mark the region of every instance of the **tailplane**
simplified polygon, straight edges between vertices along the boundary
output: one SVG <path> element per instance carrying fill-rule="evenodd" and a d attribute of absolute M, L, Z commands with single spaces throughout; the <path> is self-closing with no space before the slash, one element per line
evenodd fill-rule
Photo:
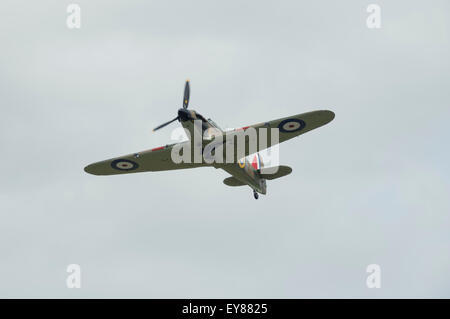
<path fill-rule="evenodd" d="M 262 168 L 260 171 L 261 177 L 265 179 L 270 180 L 276 179 L 290 174 L 292 172 L 292 168 L 288 166 L 275 166 L 277 167 Z"/>
<path fill-rule="evenodd" d="M 247 185 L 236 178 L 234 177 L 229 177 L 225 179 L 224 178 L 223 183 L 229 186 L 242 186 Z"/>

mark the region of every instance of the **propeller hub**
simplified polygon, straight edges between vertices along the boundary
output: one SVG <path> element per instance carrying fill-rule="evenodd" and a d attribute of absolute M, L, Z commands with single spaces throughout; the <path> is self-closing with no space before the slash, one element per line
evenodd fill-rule
<path fill-rule="evenodd" d="M 178 116 L 179 120 L 184 121 L 186 121 L 192 119 L 191 112 L 188 110 L 184 108 L 180 108 L 178 111 Z"/>
<path fill-rule="evenodd" d="M 189 84 L 189 80 L 187 80 L 185 86 L 184 96 L 183 101 L 183 107 L 178 110 L 178 116 L 172 120 L 169 121 L 158 126 L 154 129 L 152 130 L 154 131 L 158 130 L 164 127 L 177 120 L 180 121 L 185 121 L 195 119 L 196 116 L 194 111 L 191 111 L 193 112 L 187 110 L 189 104 L 190 88 Z"/>

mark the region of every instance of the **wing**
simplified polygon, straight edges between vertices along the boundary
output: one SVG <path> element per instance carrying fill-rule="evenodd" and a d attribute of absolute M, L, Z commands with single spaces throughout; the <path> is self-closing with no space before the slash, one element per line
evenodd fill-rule
<path fill-rule="evenodd" d="M 258 133 L 261 128 L 267 128 L 269 132 L 271 128 L 279 128 L 279 143 L 283 142 L 290 139 L 322 126 L 328 123 L 334 119 L 335 115 L 332 111 L 324 110 L 319 110 L 278 119 L 241 128 L 241 130 L 245 130 L 251 127 L 255 128 Z"/>
<path fill-rule="evenodd" d="M 171 151 L 175 144 L 172 144 L 136 153 L 110 159 L 94 163 L 87 166 L 83 169 L 88 173 L 98 175 L 108 175 L 123 174 L 153 171 L 161 171 L 192 168 L 202 166 L 202 164 L 192 163 L 183 163 L 177 164 L 172 161 L 171 156 Z"/>
<path fill-rule="evenodd" d="M 252 139 L 257 148 L 256 151 L 260 151 L 272 146 L 278 144 L 322 126 L 328 123 L 334 119 L 335 115 L 332 111 L 324 110 L 319 110 L 282 118 L 249 126 L 247 126 L 225 133 L 228 135 L 244 135 L 250 131 L 249 128 L 254 128 L 256 131 L 256 135 L 257 141 L 250 137 L 245 139 L 245 156 L 252 154 L 252 150 L 249 150 L 250 139 Z M 260 131 L 263 127 L 267 133 L 266 145 L 261 145 L 259 142 Z M 279 140 L 272 141 L 271 134 L 271 128 L 279 128 Z M 234 143 L 234 153 L 236 157 L 235 160 L 239 159 L 237 152 L 237 147 L 238 143 Z"/>

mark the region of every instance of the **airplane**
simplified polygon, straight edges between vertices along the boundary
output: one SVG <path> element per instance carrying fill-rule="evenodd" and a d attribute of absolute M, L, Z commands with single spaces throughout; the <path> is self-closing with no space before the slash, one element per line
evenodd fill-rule
<path fill-rule="evenodd" d="M 293 170 L 287 166 L 278 166 L 274 168 L 266 168 L 259 154 L 262 150 L 283 142 L 326 124 L 333 120 L 336 115 L 330 110 L 318 110 L 243 127 L 231 130 L 231 134 L 242 134 L 251 127 L 258 133 L 262 128 L 269 129 L 279 129 L 279 140 L 262 145 L 257 142 L 256 151 L 251 162 L 248 158 L 251 150 L 246 144 L 243 158 L 237 158 L 238 154 L 233 155 L 235 160 L 231 163 L 207 162 L 203 159 L 199 162 L 187 162 L 175 163 L 172 159 L 171 154 L 174 147 L 185 146 L 186 142 L 193 145 L 194 139 L 190 138 L 184 142 L 170 144 L 131 154 L 93 163 L 84 168 L 85 172 L 95 175 L 109 175 L 124 174 L 153 171 L 163 171 L 201 167 L 213 167 L 222 169 L 231 175 L 222 182 L 228 186 L 249 186 L 253 191 L 254 198 L 258 200 L 259 194 L 265 195 L 267 191 L 266 180 L 273 180 L 290 174 Z M 188 108 L 190 96 L 190 81 L 186 80 L 182 107 L 175 118 L 156 127 L 153 131 L 156 131 L 178 120 L 187 131 L 191 137 L 195 135 L 195 130 L 201 130 L 200 135 L 206 137 L 201 146 L 204 152 L 205 142 L 210 142 L 218 135 L 230 134 L 230 131 L 224 131 L 213 121 L 204 117 L 199 113 Z M 202 124 L 196 126 L 194 122 Z"/>

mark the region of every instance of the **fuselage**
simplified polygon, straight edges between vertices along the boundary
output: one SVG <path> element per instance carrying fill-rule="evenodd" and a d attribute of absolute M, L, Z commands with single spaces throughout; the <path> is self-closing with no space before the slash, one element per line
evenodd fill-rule
<path fill-rule="evenodd" d="M 246 157 L 236 164 L 226 164 L 219 167 L 224 170 L 230 174 L 243 183 L 247 184 L 249 186 L 253 189 L 262 194 L 266 194 L 267 191 L 266 180 L 261 177 L 260 170 L 255 164 L 255 161 L 250 162 Z M 256 154 L 255 156 L 260 157 Z"/>
<path fill-rule="evenodd" d="M 253 189 L 262 194 L 266 194 L 266 179 L 261 178 L 260 171 L 262 164 L 259 154 L 255 154 L 251 163 L 246 157 L 239 160 L 238 163 L 215 163 L 211 165 L 217 168 L 221 168 L 243 183 L 245 183 Z M 182 126 L 189 132 L 191 140 L 194 140 L 194 134 L 200 137 L 204 137 L 203 143 L 203 147 L 210 142 L 214 135 L 222 134 L 223 130 L 216 125 L 211 119 L 206 119 L 200 114 L 193 110 L 181 109 L 178 112 Z M 201 121 L 201 125 L 197 121 L 197 126 L 195 123 L 196 120 Z"/>

